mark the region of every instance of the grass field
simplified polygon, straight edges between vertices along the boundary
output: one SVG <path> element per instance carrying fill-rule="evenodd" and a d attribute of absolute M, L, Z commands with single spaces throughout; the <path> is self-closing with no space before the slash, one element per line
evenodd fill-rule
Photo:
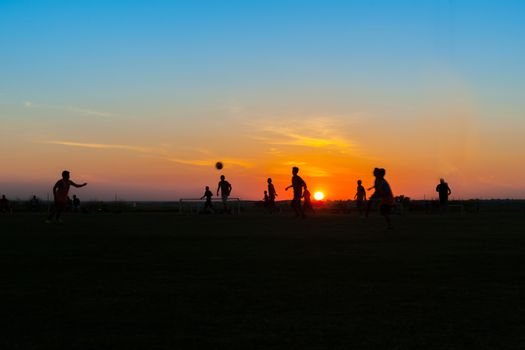
<path fill-rule="evenodd" d="M 395 230 L 385 232 L 382 219 L 374 216 L 367 222 L 343 215 L 319 216 L 301 220 L 286 216 L 178 216 L 170 213 L 106 214 L 66 215 L 64 224 L 44 225 L 45 214 L 0 215 L 0 242 L 2 274 L 1 302 L 2 308 L 1 349 L 277 349 L 525 349 L 525 216 L 516 214 L 464 215 L 419 215 L 394 218 Z"/>

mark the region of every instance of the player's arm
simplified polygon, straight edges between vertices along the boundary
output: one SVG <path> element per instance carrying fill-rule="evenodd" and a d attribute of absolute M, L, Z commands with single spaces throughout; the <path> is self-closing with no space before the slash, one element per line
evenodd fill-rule
<path fill-rule="evenodd" d="M 285 188 L 285 191 L 289 190 L 288 189 L 293 187 L 293 185 L 289 185 L 289 186 Z"/>
<path fill-rule="evenodd" d="M 70 180 L 71 181 L 69 181 L 71 185 L 77 188 L 83 187 L 87 185 L 87 183 L 80 184 L 76 184 L 76 183 Z"/>
<path fill-rule="evenodd" d="M 448 195 L 452 194 L 451 193 L 451 190 L 447 185 Z"/>

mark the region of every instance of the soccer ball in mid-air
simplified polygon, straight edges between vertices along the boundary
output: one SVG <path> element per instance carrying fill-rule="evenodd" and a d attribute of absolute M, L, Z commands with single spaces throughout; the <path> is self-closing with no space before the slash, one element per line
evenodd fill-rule
<path fill-rule="evenodd" d="M 223 167 L 224 166 L 222 162 L 220 162 L 220 161 L 215 164 L 216 169 L 221 170 Z"/>

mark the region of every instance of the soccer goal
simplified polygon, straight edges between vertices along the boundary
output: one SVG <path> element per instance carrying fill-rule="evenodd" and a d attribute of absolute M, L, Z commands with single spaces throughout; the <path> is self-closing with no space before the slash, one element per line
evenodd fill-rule
<path fill-rule="evenodd" d="M 204 199 L 196 198 L 181 198 L 179 201 L 179 215 L 189 214 L 190 215 L 194 214 L 207 213 L 204 207 L 205 201 Z M 241 207 L 241 202 L 240 198 L 232 197 L 229 197 L 226 203 L 227 207 L 227 212 L 232 214 L 239 215 Z M 212 201 L 213 206 L 213 210 L 208 210 L 209 213 L 223 213 L 225 212 L 222 200 L 221 198 L 213 198 Z"/>

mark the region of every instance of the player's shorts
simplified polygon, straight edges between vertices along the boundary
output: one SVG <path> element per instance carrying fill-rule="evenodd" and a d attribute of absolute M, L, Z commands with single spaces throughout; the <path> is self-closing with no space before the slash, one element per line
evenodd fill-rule
<path fill-rule="evenodd" d="M 381 216 L 382 215 L 389 215 L 392 209 L 392 205 L 386 204 L 381 204 L 380 208 L 379 208 Z"/>

